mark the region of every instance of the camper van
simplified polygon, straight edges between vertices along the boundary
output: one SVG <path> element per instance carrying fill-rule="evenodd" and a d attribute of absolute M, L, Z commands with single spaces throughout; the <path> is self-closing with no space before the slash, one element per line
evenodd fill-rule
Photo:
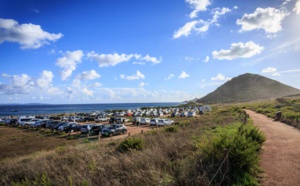
<path fill-rule="evenodd" d="M 35 116 L 19 116 L 18 119 L 18 124 L 22 126 L 27 123 L 31 121 L 33 119 L 35 119 Z"/>

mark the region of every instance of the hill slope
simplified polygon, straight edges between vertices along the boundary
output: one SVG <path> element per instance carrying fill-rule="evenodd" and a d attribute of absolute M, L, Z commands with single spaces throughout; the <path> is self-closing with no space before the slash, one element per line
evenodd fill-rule
<path fill-rule="evenodd" d="M 197 102 L 202 103 L 228 103 L 246 101 L 250 101 L 255 100 L 272 98 L 281 97 L 294 94 L 299 94 L 300 90 L 271 79 L 267 78 L 263 76 L 254 74 L 248 73 L 241 75 L 232 79 L 224 84 L 218 88 L 213 92 L 197 100 Z"/>

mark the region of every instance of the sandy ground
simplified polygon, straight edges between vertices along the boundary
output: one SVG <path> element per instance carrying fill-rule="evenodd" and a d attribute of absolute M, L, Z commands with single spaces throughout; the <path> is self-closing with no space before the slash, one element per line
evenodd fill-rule
<path fill-rule="evenodd" d="M 263 133 L 266 135 L 267 139 L 263 146 L 263 152 L 261 158 L 261 167 L 263 168 L 264 172 L 262 181 L 262 185 L 269 186 L 295 186 L 300 185 L 300 130 L 296 129 L 292 127 L 277 121 L 273 121 L 273 120 L 263 115 L 254 112 L 246 109 L 246 111 L 252 119 L 255 125 L 258 125 Z"/>

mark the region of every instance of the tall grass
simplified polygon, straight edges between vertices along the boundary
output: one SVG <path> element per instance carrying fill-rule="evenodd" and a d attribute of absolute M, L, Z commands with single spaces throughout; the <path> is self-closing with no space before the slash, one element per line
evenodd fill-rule
<path fill-rule="evenodd" d="M 1 162 L 0 171 L 0 184 L 5 185 L 208 185 L 219 166 L 222 159 L 222 154 L 223 148 L 230 148 L 230 153 L 229 157 L 230 163 L 230 172 L 223 183 L 246 183 L 238 181 L 238 179 L 247 179 L 239 173 L 235 178 L 235 169 L 239 170 L 253 178 L 256 169 L 252 165 L 252 158 L 248 159 L 247 153 L 251 158 L 256 154 L 252 151 L 248 153 L 247 149 L 250 148 L 259 151 L 258 146 L 247 144 L 250 140 L 259 141 L 260 137 L 257 137 L 251 128 L 238 128 L 242 115 L 241 109 L 231 108 L 214 108 L 214 112 L 197 118 L 180 118 L 182 124 L 170 129 L 163 129 L 147 132 L 136 137 L 137 140 L 128 140 L 133 138 L 111 142 L 105 142 L 103 141 L 70 146 L 62 146 L 50 151 L 43 151 L 30 155 L 6 160 Z M 138 148 L 138 150 L 126 150 L 121 151 L 117 148 L 121 146 L 125 144 L 127 149 L 138 147 L 142 144 L 142 148 Z M 211 183 L 216 184 L 220 183 L 220 177 L 215 177 L 217 178 Z M 239 148 L 241 144 L 244 149 Z M 240 136 L 236 133 L 242 133 Z M 247 170 L 251 170 L 248 174 Z"/>

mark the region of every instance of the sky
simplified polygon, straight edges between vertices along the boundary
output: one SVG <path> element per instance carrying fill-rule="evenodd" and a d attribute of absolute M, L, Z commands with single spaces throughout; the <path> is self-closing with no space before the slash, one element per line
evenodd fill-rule
<path fill-rule="evenodd" d="M 15 103 L 43 103 L 58 104 L 91 103 L 132 103 L 155 102 L 180 102 L 203 97 L 234 77 L 247 73 L 259 74 L 300 89 L 300 0 L 250 0 L 210 0 L 91 0 L 87 1 L 75 0 L 0 0 L 0 104 Z"/>

